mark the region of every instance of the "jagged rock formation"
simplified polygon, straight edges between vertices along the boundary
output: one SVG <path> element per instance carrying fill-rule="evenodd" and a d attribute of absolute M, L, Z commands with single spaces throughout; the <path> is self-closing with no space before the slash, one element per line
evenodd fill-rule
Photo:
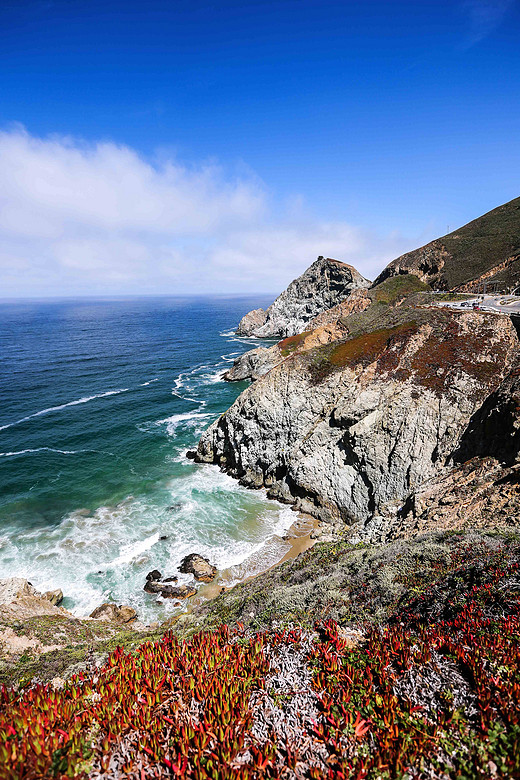
<path fill-rule="evenodd" d="M 518 348 L 517 334 L 508 317 L 472 312 L 457 312 L 435 308 L 383 307 L 375 315 L 371 308 L 349 318 L 349 339 L 290 355 L 242 394 L 228 411 L 205 432 L 198 446 L 197 460 L 217 464 L 250 487 L 268 486 L 271 495 L 323 519 L 340 518 L 348 522 L 369 520 L 381 512 L 397 512 L 403 502 L 427 480 L 438 475 L 457 446 L 471 418 L 511 368 Z"/>
<path fill-rule="evenodd" d="M 301 332 L 312 319 L 320 313 L 332 307 L 347 297 L 355 288 L 367 288 L 371 283 L 363 277 L 352 266 L 330 258 L 326 259 L 320 256 L 304 273 L 289 285 L 266 311 L 259 309 L 250 312 L 243 317 L 237 329 L 237 335 L 265 338 L 284 338 Z"/>
<path fill-rule="evenodd" d="M 321 313 L 311 320 L 304 332 L 287 338 L 269 348 L 259 347 L 244 353 L 235 360 L 232 367 L 224 375 L 224 379 L 228 381 L 255 380 L 264 375 L 291 354 L 303 351 L 347 337 L 352 323 L 351 315 L 360 313 L 373 306 L 375 317 L 379 317 L 380 305 L 397 306 L 430 288 L 413 275 L 408 275 L 404 277 L 390 278 L 371 290 L 360 288 L 355 290 L 344 300 L 335 306 Z"/>
<path fill-rule="evenodd" d="M 503 289 L 520 286 L 520 198 L 516 198 L 443 237 L 391 261 L 375 281 L 374 286 L 392 276 L 403 274 L 414 274 L 434 288 L 444 290 L 469 290 L 482 281 L 499 281 Z"/>
<path fill-rule="evenodd" d="M 361 288 L 353 291 L 345 300 L 333 307 L 321 313 L 311 320 L 303 333 L 288 337 L 272 347 L 258 347 L 243 354 L 235 360 L 232 367 L 224 375 L 225 381 L 239 381 L 247 379 L 255 380 L 264 375 L 287 356 L 296 350 L 300 351 L 333 341 L 345 336 L 349 333 L 343 323 L 343 319 L 353 313 L 362 311 L 372 304 L 366 289 Z"/>

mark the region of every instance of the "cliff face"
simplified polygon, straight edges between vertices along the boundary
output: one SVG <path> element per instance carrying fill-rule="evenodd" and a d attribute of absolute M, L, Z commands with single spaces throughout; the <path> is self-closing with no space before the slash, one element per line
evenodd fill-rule
<path fill-rule="evenodd" d="M 520 285 L 520 198 L 516 198 L 441 238 L 435 240 L 420 248 L 405 254 L 390 263 L 375 281 L 374 286 L 390 277 L 402 274 L 414 274 L 434 288 L 445 290 L 469 290 L 481 281 L 498 281 L 504 288 Z"/>
<path fill-rule="evenodd" d="M 370 287 L 370 282 L 363 277 L 350 265 L 328 258 L 319 257 L 304 273 L 289 285 L 266 311 L 259 309 L 251 311 L 243 317 L 237 329 L 237 335 L 265 338 L 283 338 L 294 335 L 304 330 L 306 326 L 314 317 L 345 299 L 354 289 Z"/>
<path fill-rule="evenodd" d="M 356 316 L 348 339 L 291 355 L 244 392 L 224 415 L 206 431 L 200 441 L 197 457 L 200 462 L 216 463 L 249 487 L 267 486 L 272 496 L 295 504 L 299 508 L 324 519 L 340 518 L 349 522 L 366 521 L 383 511 L 392 514 L 423 483 L 441 473 L 473 415 L 510 369 L 519 343 L 509 318 L 475 312 L 456 313 L 448 310 L 403 308 L 381 311 L 374 326 L 370 309 Z"/>

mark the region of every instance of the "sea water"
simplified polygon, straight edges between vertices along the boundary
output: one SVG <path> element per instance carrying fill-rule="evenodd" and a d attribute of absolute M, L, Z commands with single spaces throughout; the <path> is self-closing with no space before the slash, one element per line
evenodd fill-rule
<path fill-rule="evenodd" d="M 197 465 L 185 458 L 186 450 L 195 448 L 202 431 L 229 407 L 248 383 L 225 383 L 221 375 L 237 356 L 260 342 L 235 337 L 233 331 L 241 316 L 250 309 L 268 305 L 272 298 L 219 296 L 0 303 L 0 577 L 19 576 L 27 578 L 41 591 L 60 587 L 66 596 L 63 605 L 77 615 L 86 615 L 105 600 L 134 605 L 143 621 L 165 618 L 176 609 L 172 602 L 143 593 L 147 571 L 158 568 L 165 576 L 179 576 L 180 583 L 191 578 L 176 571 L 184 555 L 199 551 L 221 569 L 231 568 L 227 584 L 273 562 L 281 547 L 273 549 L 271 539 L 289 527 L 295 517 L 288 508 L 267 499 L 263 491 L 249 491 L 211 465 Z"/>

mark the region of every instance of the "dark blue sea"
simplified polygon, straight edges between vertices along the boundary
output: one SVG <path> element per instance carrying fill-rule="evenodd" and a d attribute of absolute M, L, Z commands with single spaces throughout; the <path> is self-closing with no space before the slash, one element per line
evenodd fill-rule
<path fill-rule="evenodd" d="M 146 573 L 154 567 L 169 575 L 176 574 L 181 558 L 189 552 L 200 552 L 227 571 L 225 585 L 266 566 L 281 553 L 280 543 L 273 545 L 273 536 L 289 526 L 294 516 L 287 508 L 266 499 L 262 491 L 248 491 L 214 467 L 194 464 L 185 457 L 186 450 L 195 447 L 201 432 L 231 404 L 246 385 L 223 383 L 221 375 L 237 355 L 259 343 L 234 337 L 233 331 L 242 315 L 250 309 L 270 304 L 271 296 L 246 297 L 105 299 L 50 302 L 12 302 L 0 304 L 0 577 L 23 576 L 41 590 L 61 587 L 66 597 L 64 606 L 82 616 L 104 601 L 132 604 L 145 621 L 166 616 L 176 607 L 142 591 Z"/>

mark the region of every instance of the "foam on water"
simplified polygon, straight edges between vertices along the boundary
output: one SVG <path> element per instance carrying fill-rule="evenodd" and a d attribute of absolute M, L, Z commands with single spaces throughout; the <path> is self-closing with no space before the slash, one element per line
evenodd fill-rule
<path fill-rule="evenodd" d="M 162 619 L 177 609 L 174 603 L 143 592 L 147 571 L 157 568 L 166 576 L 178 576 L 180 584 L 192 578 L 177 571 L 183 556 L 195 551 L 209 558 L 220 570 L 229 569 L 226 585 L 273 564 L 288 548 L 279 537 L 293 523 L 294 515 L 288 507 L 268 500 L 264 491 L 249 491 L 215 467 L 186 460 L 186 450 L 195 448 L 201 433 L 232 403 L 239 390 L 220 379 L 231 361 L 249 347 L 249 341 L 239 340 L 240 350 L 222 354 L 222 340 L 213 333 L 212 352 L 207 348 L 208 334 L 201 326 L 199 338 L 205 343 L 191 367 L 181 360 L 175 363 L 165 351 L 162 364 L 133 365 L 133 360 L 117 363 L 118 374 L 112 386 L 121 388 L 100 393 L 84 393 L 66 404 L 52 404 L 52 385 L 45 409 L 28 415 L 23 408 L 18 421 L 2 426 L 1 431 L 33 418 L 64 410 L 70 406 L 79 407 L 76 424 L 77 435 L 72 435 L 72 415 L 58 415 L 44 432 L 33 426 L 6 431 L 7 440 L 0 457 L 12 480 L 24 477 L 24 491 L 9 505 L 0 538 L 0 576 L 26 576 L 40 591 L 61 587 L 66 597 L 64 606 L 79 616 L 87 615 L 104 601 L 131 604 L 144 621 Z M 58 485 L 73 486 L 75 481 L 81 484 L 78 494 L 87 496 L 60 513 L 49 514 L 48 501 L 52 504 Z M 105 400 L 95 415 L 83 405 L 98 398 Z M 92 485 L 103 488 L 102 500 L 89 501 Z M 130 446 L 124 446 L 124 425 L 128 425 Z M 110 397 L 129 392 L 124 404 Z M 106 426 L 115 426 L 112 438 L 103 435 Z M 101 371 L 93 357 L 94 382 Z M 130 354 L 147 356 L 146 346 Z M 124 493 L 119 493 L 119 481 L 130 486 Z M 112 339 L 106 350 L 114 362 Z M 234 332 L 223 330 L 224 344 Z M 136 320 L 133 314 L 127 319 L 127 329 Z M 129 388 L 141 389 L 130 395 Z M 145 375 L 153 378 L 140 382 Z"/>
<path fill-rule="evenodd" d="M 30 420 L 53 412 L 60 411 L 66 408 L 88 403 L 90 401 L 115 395 L 122 393 L 128 392 L 129 388 L 108 391 L 94 395 L 85 397 L 62 404 L 47 408 L 26 416 L 14 422 L 0 426 L 0 430 L 4 430 L 15 426 Z"/>

